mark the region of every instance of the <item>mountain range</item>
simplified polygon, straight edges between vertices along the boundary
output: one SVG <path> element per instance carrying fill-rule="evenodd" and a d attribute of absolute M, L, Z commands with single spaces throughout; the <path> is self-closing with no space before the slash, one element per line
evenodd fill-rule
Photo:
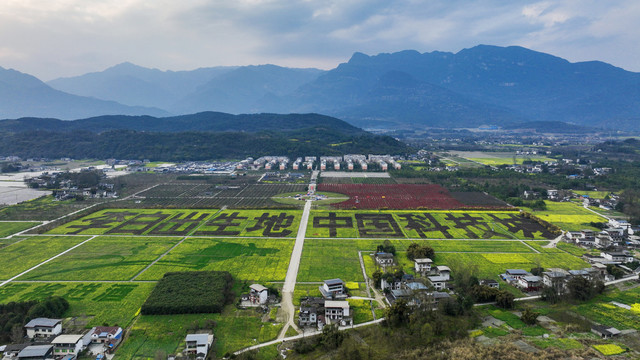
<path fill-rule="evenodd" d="M 206 111 L 222 111 L 236 114 L 265 112 L 280 113 L 321 113 L 343 119 L 354 125 L 367 128 L 422 128 L 426 127 L 459 128 L 487 125 L 509 126 L 519 123 L 535 121 L 562 121 L 582 126 L 627 129 L 635 129 L 640 118 L 640 73 L 635 73 L 598 61 L 573 63 L 558 57 L 516 46 L 506 47 L 480 45 L 457 53 L 404 51 L 371 56 L 356 52 L 349 61 L 331 70 L 285 68 L 273 65 L 203 68 L 190 71 L 161 71 L 124 63 L 100 72 L 69 78 L 56 79 L 45 84 L 28 75 L 0 68 L 0 118 L 31 116 L 71 119 L 110 114 L 167 116 Z"/>

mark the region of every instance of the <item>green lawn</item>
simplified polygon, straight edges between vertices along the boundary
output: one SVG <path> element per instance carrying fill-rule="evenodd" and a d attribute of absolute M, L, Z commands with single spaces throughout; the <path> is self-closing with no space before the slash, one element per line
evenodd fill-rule
<path fill-rule="evenodd" d="M 6 237 L 35 226 L 40 224 L 40 222 L 0 222 L 0 238 Z"/>
<path fill-rule="evenodd" d="M 14 282 L 0 288 L 0 303 L 45 299 L 50 296 L 61 296 L 69 301 L 70 307 L 64 317 L 90 317 L 86 327 L 99 326 L 104 323 L 126 327 L 130 324 L 154 286 L 154 283 L 94 283 L 90 282 L 74 283 L 41 283 L 37 282 L 19 283 Z"/>
<path fill-rule="evenodd" d="M 291 239 L 265 239 L 233 238 L 229 239 L 209 238 L 189 238 L 179 245 L 162 259 L 143 273 L 136 280 L 159 280 L 166 272 L 175 271 L 221 270 L 229 271 L 235 279 L 263 282 L 268 281 L 284 281 L 294 243 Z"/>
<path fill-rule="evenodd" d="M 530 209 L 525 209 L 541 219 L 558 226 L 562 229 L 568 231 L 578 231 L 585 229 L 598 230 L 598 229 L 590 226 L 590 222 L 606 222 L 608 220 L 586 209 L 581 205 L 569 202 L 559 202 L 545 201 L 547 209 L 543 211 L 534 211 Z"/>
<path fill-rule="evenodd" d="M 223 314 L 156 315 L 152 316 L 141 316 L 132 327 L 129 337 L 116 352 L 116 359 L 142 359 L 155 358 L 160 354 L 175 354 L 183 349 L 185 336 L 196 323 L 204 327 L 208 319 L 216 322 L 213 331 L 215 338 L 214 350 L 217 355 L 221 356 L 228 352 L 238 350 L 245 347 L 275 339 L 282 328 L 282 324 L 268 322 L 264 323 L 260 321 L 260 314 L 252 310 L 237 310 L 230 306 Z"/>
<path fill-rule="evenodd" d="M 152 262 L 179 242 L 179 238 L 170 238 L 166 237 L 156 238 L 134 237 L 105 237 L 96 238 L 60 257 L 44 265 L 22 277 L 21 280 L 79 280 L 86 281 L 109 280 L 130 280 Z"/>
<path fill-rule="evenodd" d="M 2 258 L 2 266 L 0 266 L 0 279 L 8 279 L 74 246 L 87 239 L 87 237 L 35 236 L 9 245 L 0 249 L 0 258 Z"/>

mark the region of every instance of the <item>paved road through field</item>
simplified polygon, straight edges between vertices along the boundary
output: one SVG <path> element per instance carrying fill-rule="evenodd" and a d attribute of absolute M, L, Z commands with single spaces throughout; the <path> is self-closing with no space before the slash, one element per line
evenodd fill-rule
<path fill-rule="evenodd" d="M 284 338 L 289 327 L 291 326 L 297 329 L 294 316 L 295 314 L 295 308 L 293 304 L 293 296 L 303 248 L 305 237 L 312 201 L 307 200 L 305 204 L 298 231 L 295 244 L 292 253 L 288 269 L 282 291 L 281 309 L 285 312 L 287 318 L 287 322 L 279 335 L 278 339 Z"/>

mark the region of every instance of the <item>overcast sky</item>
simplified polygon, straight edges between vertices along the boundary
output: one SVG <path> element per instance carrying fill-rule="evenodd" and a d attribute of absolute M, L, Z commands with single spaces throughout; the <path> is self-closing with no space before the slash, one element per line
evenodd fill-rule
<path fill-rule="evenodd" d="M 273 63 L 281 66 L 332 68 L 345 61 L 356 51 L 372 54 L 410 49 L 426 52 L 437 50 L 454 52 L 479 44 L 502 45 L 518 45 L 559 56 L 572 61 L 599 60 L 633 71 L 640 71 L 640 42 L 637 38 L 640 21 L 640 0 L 567 0 L 539 1 L 517 0 L 153 0 L 0 0 L 0 66 L 32 74 L 44 80 L 96 71 L 127 61 L 143 66 L 169 70 L 188 70 L 200 67 Z"/>

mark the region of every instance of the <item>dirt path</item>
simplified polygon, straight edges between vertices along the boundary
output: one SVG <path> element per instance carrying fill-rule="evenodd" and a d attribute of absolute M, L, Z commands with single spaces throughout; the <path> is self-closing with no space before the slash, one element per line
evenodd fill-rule
<path fill-rule="evenodd" d="M 282 340 L 286 335 L 287 330 L 291 327 L 298 330 L 297 326 L 295 323 L 295 308 L 293 304 L 293 296 L 303 248 L 310 211 L 312 202 L 308 200 L 305 204 L 298 231 L 295 244 L 292 253 L 290 261 L 282 291 L 281 309 L 285 313 L 288 320 L 277 338 Z"/>

